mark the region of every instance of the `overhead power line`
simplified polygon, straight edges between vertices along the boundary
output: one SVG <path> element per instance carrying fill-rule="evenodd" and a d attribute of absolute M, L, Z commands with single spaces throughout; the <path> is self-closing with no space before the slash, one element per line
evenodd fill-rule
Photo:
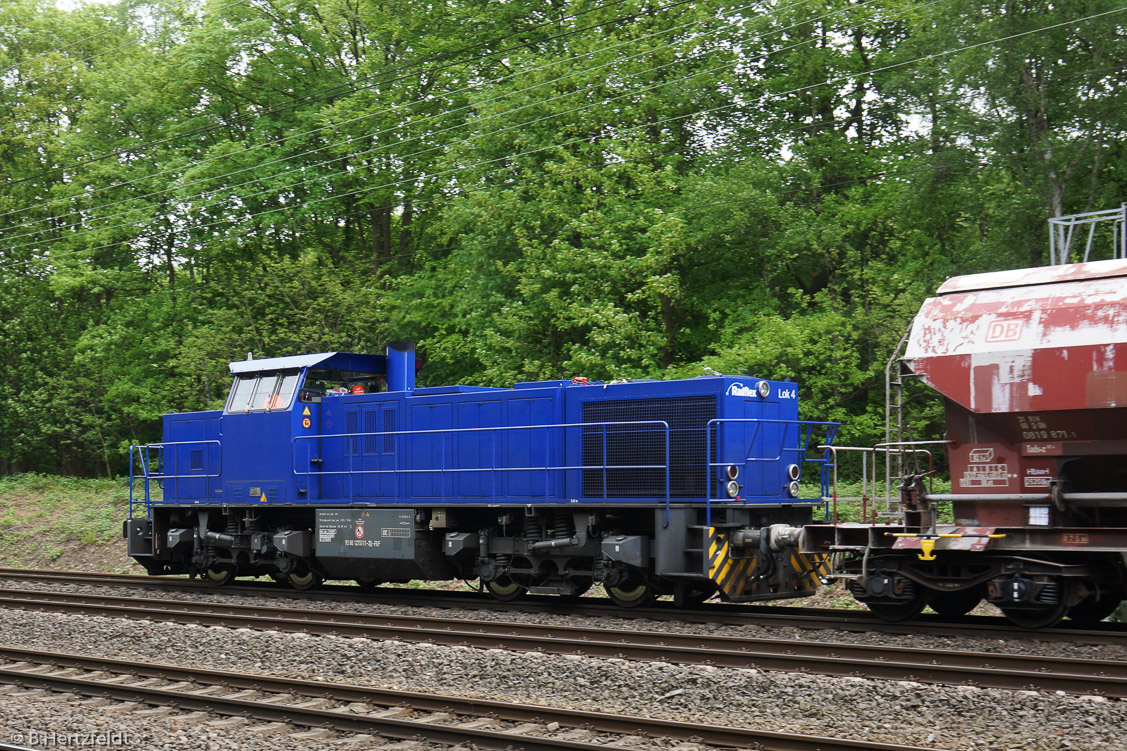
<path fill-rule="evenodd" d="M 844 74 L 826 81 L 800 87 L 769 96 L 777 98 L 807 91 L 820 86 L 834 85 L 843 81 L 903 67 L 924 61 L 936 59 L 960 52 L 1002 42 L 1068 25 L 1082 23 L 1101 17 L 1127 10 L 1127 7 L 1094 14 L 1085 17 L 1008 35 L 994 39 L 925 55 L 907 61 L 891 64 L 869 71 L 852 74 Z M 682 115 L 655 123 L 646 123 L 622 130 L 619 134 L 645 127 L 650 127 L 671 121 L 732 108 L 740 105 L 736 103 Z M 457 168 L 455 170 L 465 169 L 488 164 L 517 156 L 525 155 L 580 142 L 591 139 L 581 138 L 560 144 L 555 144 L 524 152 Z M 304 206 L 366 193 L 382 188 L 387 188 L 387 184 L 305 201 Z M 282 206 L 254 213 L 241 217 L 242 221 L 248 221 L 257 217 L 292 210 L 294 206 Z M 117 242 L 93 248 L 88 248 L 51 255 L 52 259 L 121 245 Z M 197 231 L 228 224 L 229 220 L 221 219 L 192 228 Z M 424 176 L 415 176 L 414 180 L 440 176 L 453 170 L 448 170 Z M 12 250 L 36 244 L 31 243 L 9 249 Z M 24 264 L 34 262 L 30 260 L 15 263 Z"/>
<path fill-rule="evenodd" d="M 330 143 L 320 147 L 242 168 L 217 176 L 200 178 L 175 186 L 179 190 L 189 186 L 215 182 L 234 175 L 293 160 L 342 146 L 357 141 L 370 139 L 410 127 L 416 128 L 428 122 L 440 119 L 453 113 L 472 109 L 508 97 L 517 95 L 601 69 L 618 65 L 624 61 L 652 54 L 657 51 L 677 46 L 683 42 L 678 41 L 599 65 L 570 72 L 566 75 L 544 81 L 528 87 L 478 102 L 424 117 L 419 120 L 399 124 L 385 129 L 348 138 L 343 141 Z M 501 77 L 488 83 L 497 83 L 517 76 L 560 65 L 572 61 L 641 41 L 664 35 L 690 27 L 693 23 L 678 26 L 608 47 L 604 47 L 560 61 L 556 61 Z M 323 130 L 329 127 L 335 127 L 395 111 L 395 107 L 356 117 L 341 123 L 296 133 L 268 143 L 256 145 L 235 153 L 217 155 L 197 161 L 195 165 L 218 159 L 225 159 L 238 156 L 253 150 L 294 138 Z M 393 143 L 358 152 L 310 164 L 297 164 L 291 169 L 269 175 L 271 180 L 292 172 L 303 172 L 309 169 L 327 165 L 340 161 L 369 155 L 390 149 Z M 502 118 L 523 109 L 542 106 L 546 103 L 583 93 L 581 89 L 544 100 L 539 100 L 481 118 L 478 122 Z M 84 214 L 88 209 L 75 209 L 64 214 L 51 216 L 15 225 L 10 229 L 17 229 L 60 220 L 68 216 Z M 811 19 L 805 19 L 800 23 L 771 31 L 770 36 L 782 34 L 794 27 L 856 10 L 862 6 L 858 5 L 836 11 Z M 103 209 L 168 193 L 171 189 L 154 192 L 140 196 L 132 196 L 99 206 Z M 641 75 L 674 65 L 680 65 L 703 56 L 702 52 L 696 55 L 676 60 L 668 64 L 651 68 L 636 74 Z M 260 181 L 260 177 L 232 185 L 226 185 L 219 189 L 204 190 L 194 195 L 199 196 L 218 190 L 231 190 Z M 111 187 L 121 187 L 178 171 L 168 169 Z M 396 159 L 405 161 L 433 151 L 440 147 L 434 147 L 403 155 L 397 154 Z M 106 216 L 98 217 L 98 221 L 104 221 L 145 210 L 146 206 Z M 430 137 L 461 128 L 462 123 L 426 133 Z M 523 123 L 493 131 L 489 133 L 474 135 L 475 139 L 529 124 Z M 29 208 L 44 207 L 76 198 L 57 199 L 34 205 Z M 780 12 L 804 4 L 811 0 L 801 0 L 788 6 L 778 8 L 775 12 Z M 420 140 L 421 136 L 414 136 L 408 139 L 396 141 L 393 145 L 398 146 Z M 36 231 L 9 236 L 6 240 L 14 240 L 34 235 Z M 552 114 L 547 120 L 590 107 L 586 106 L 581 108 Z M 809 40 L 778 50 L 782 51 L 815 43 Z M 909 11 L 944 1 L 945 0 L 932 0 L 913 7 Z M 292 184 L 289 188 L 310 181 L 324 179 L 320 177 L 312 177 L 307 180 Z M 69 225 L 58 226 L 51 228 L 57 230 L 78 226 L 79 221 Z M 719 70 L 740 64 L 738 60 L 728 65 L 718 66 L 715 70 Z M 242 197 L 247 198 L 258 196 L 270 191 L 262 191 Z M 192 196 L 176 196 L 177 201 L 190 200 Z M 450 93 L 455 94 L 468 90 L 471 86 Z M 773 14 L 768 13 L 753 20 L 757 21 Z M 703 74 L 699 73 L 680 80 L 686 80 Z M 88 196 L 100 191 L 90 191 L 83 195 Z M 861 5 L 867 4 L 876 0 L 865 0 Z M 658 85 L 667 85 L 677 81 L 669 81 Z M 340 178 L 340 174 L 329 179 Z M 0 214 L 1 219 L 6 214 Z"/>
<path fill-rule="evenodd" d="M 217 160 L 230 160 L 249 153 L 295 139 L 388 114 L 395 114 L 399 109 L 422 103 L 430 103 L 431 97 L 424 96 L 416 100 L 399 105 L 395 105 L 341 121 L 293 133 L 246 147 L 238 151 L 212 155 L 194 161 L 191 166 L 195 167 Z M 463 87 L 443 94 L 448 97 L 475 90 L 484 86 L 500 83 L 518 76 L 532 73 L 640 41 L 665 34 L 694 25 L 690 23 L 642 37 L 552 62 Z M 126 181 L 74 195 L 42 202 L 0 214 L 0 219 L 13 214 L 51 206 L 90 197 L 109 190 L 115 190 L 164 175 L 178 174 L 183 170 L 169 168 Z M 203 178 L 187 183 L 192 185 L 221 179 L 233 175 L 323 151 L 359 140 L 371 138 L 403 128 L 403 123 L 390 128 L 349 138 L 342 141 L 328 144 L 314 149 L 236 170 L 215 177 Z M 453 113 L 471 109 L 484 103 L 480 102 L 427 116 L 414 125 L 438 119 Z M 531 90 L 578 75 L 592 69 L 582 69 L 555 79 L 544 81 L 515 93 Z M 139 197 L 130 197 L 107 205 L 110 206 L 166 193 L 167 189 Z M 17 228 L 56 220 L 60 216 L 54 216 L 22 223 L 12 228 Z M 692 0 L 678 0 L 660 9 L 665 10 Z M 812 0 L 799 0 L 786 8 L 803 4 Z M 514 94 L 510 93 L 487 101 L 485 103 Z M 77 208 L 65 216 L 83 211 Z M 92 159 L 78 165 L 88 164 Z M 875 1 L 865 0 L 866 3 Z"/>
<path fill-rule="evenodd" d="M 339 85 L 299 98 L 280 106 L 265 109 L 253 115 L 237 116 L 226 122 L 203 126 L 162 138 L 152 140 L 69 164 L 46 169 L 24 178 L 6 183 L 12 185 L 28 182 L 44 176 L 105 160 L 138 153 L 145 149 L 216 131 L 221 129 L 254 121 L 260 118 L 289 111 L 304 106 L 334 99 L 365 89 L 391 85 L 409 77 L 404 73 L 392 78 L 378 79 L 378 76 L 412 70 L 428 63 L 446 60 L 467 51 L 488 45 L 550 25 L 556 25 L 565 20 L 573 20 L 589 13 L 622 4 L 627 0 L 616 0 L 528 28 L 518 30 L 451 51 L 395 66 L 347 85 Z M 512 52 L 632 18 L 634 14 L 628 14 L 593 25 L 541 38 L 466 59 L 456 59 L 442 65 L 424 69 L 423 74 L 432 74 L 445 69 Z M 693 0 L 678 0 L 662 9 L 663 10 L 693 2 Z M 215 11 L 239 4 L 246 0 L 237 0 Z"/>
<path fill-rule="evenodd" d="M 92 60 L 118 51 L 127 47 L 134 46 L 139 40 L 135 37 L 128 41 L 115 47 L 108 49 L 48 70 L 23 80 L 24 85 L 34 82 L 40 81 L 52 74 L 66 69 L 74 65 L 88 62 Z M 54 53 L 61 53 L 70 48 L 99 37 L 112 31 L 121 31 L 126 30 L 121 28 L 112 28 L 84 38 L 64 47 L 41 54 L 35 57 L 44 57 Z M 214 10 L 213 14 L 233 6 L 247 3 L 247 0 L 235 0 Z M 11 67 L 0 76 L 6 75 L 20 67 L 23 63 Z"/>

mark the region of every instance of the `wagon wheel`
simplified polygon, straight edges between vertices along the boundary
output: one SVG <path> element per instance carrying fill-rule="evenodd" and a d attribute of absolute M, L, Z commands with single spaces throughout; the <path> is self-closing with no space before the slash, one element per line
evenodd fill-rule
<path fill-rule="evenodd" d="M 1069 611 L 1067 604 L 1063 601 L 1055 605 L 1046 605 L 1035 608 L 1026 608 L 1000 607 L 1007 620 L 1020 627 L 1032 629 L 1049 627 L 1058 624 Z"/>
<path fill-rule="evenodd" d="M 485 589 L 491 597 L 502 602 L 507 602 L 519 599 L 527 592 L 526 587 L 514 581 L 509 577 L 505 576 L 485 583 Z"/>
<path fill-rule="evenodd" d="M 926 604 L 924 596 L 916 596 L 910 600 L 895 603 L 881 602 L 868 602 L 864 603 L 871 612 L 882 620 L 892 622 L 907 620 L 914 618 L 921 613 Z"/>
<path fill-rule="evenodd" d="M 928 604 L 935 612 L 942 616 L 953 617 L 965 615 L 975 608 L 984 597 L 984 591 L 981 585 L 961 590 L 936 592 L 931 595 Z"/>
<path fill-rule="evenodd" d="M 1095 625 L 1109 616 L 1118 608 L 1122 601 L 1119 596 L 1106 596 L 1098 599 L 1085 601 L 1078 604 L 1069 609 L 1068 618 L 1075 623 L 1086 625 Z"/>

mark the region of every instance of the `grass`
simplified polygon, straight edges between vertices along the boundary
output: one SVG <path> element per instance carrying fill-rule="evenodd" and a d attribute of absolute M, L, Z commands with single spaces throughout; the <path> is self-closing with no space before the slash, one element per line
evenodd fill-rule
<path fill-rule="evenodd" d="M 130 571 L 135 567 L 125 554 L 125 545 L 121 535 L 122 521 L 128 514 L 128 490 L 125 480 L 89 479 L 31 474 L 22 474 L 0 478 L 0 566 L 17 568 L 54 568 L 99 571 Z"/>

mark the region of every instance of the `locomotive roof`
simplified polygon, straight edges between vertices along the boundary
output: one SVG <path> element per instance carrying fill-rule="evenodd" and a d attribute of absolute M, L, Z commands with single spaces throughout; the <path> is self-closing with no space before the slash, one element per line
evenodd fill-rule
<path fill-rule="evenodd" d="M 1091 279 L 1127 276 L 1127 260 L 1115 259 L 1103 261 L 1011 270 L 953 277 L 940 286 L 936 292 L 940 295 L 981 290 L 1035 285 Z"/>
<path fill-rule="evenodd" d="M 282 357 L 235 361 L 230 363 L 231 374 L 238 374 L 297 369 L 322 365 L 332 368 L 364 372 L 384 372 L 386 368 L 386 356 L 343 352 L 329 352 Z"/>

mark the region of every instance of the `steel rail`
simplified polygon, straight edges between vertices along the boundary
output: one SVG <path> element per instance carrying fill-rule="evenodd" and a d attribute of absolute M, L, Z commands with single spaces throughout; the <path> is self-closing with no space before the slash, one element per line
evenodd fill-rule
<path fill-rule="evenodd" d="M 697 635 L 568 626 L 361 613 L 164 600 L 156 603 L 138 598 L 22 590 L 0 589 L 0 605 L 25 609 L 205 625 L 447 645 L 694 664 L 947 684 L 959 684 L 1015 690 L 1044 690 L 1127 698 L 1127 662 L 944 650 L 708 635 Z"/>
<path fill-rule="evenodd" d="M 1097 627 L 1077 627 L 1066 621 L 1051 629 L 1032 630 L 1016 628 L 1002 617 L 968 616 L 953 618 L 926 615 L 907 622 L 886 622 L 866 611 L 746 604 L 710 603 L 694 608 L 678 608 L 664 601 L 647 608 L 623 608 L 597 596 L 564 602 L 557 597 L 532 595 L 515 602 L 501 602 L 475 592 L 394 588 L 366 591 L 352 585 L 326 585 L 314 591 L 299 592 L 283 584 L 264 581 L 247 581 L 221 587 L 199 580 L 177 577 L 36 570 L 0 569 L 0 578 L 101 586 L 140 587 L 169 591 L 183 591 L 316 602 L 368 603 L 510 612 L 535 612 L 565 615 L 665 621 L 698 622 L 725 625 L 748 625 L 860 632 L 961 637 L 980 636 L 993 639 L 1050 641 L 1074 643 L 1124 645 L 1127 641 L 1127 624 L 1104 623 Z"/>
<path fill-rule="evenodd" d="M 559 723 L 561 727 L 581 728 L 594 732 L 668 738 L 725 747 L 799 751 L 854 749 L 873 751 L 915 751 L 918 747 L 870 741 L 824 737 L 672 720 L 384 689 L 371 687 L 158 664 L 147 664 L 70 654 L 0 647 L 0 659 L 36 667 L 45 665 L 239 689 L 389 707 L 483 717 L 512 722 Z M 251 717 L 262 720 L 279 721 L 400 738 L 425 738 L 455 743 L 473 742 L 486 748 L 605 749 L 606 745 L 385 717 L 377 717 L 254 700 L 102 681 L 82 677 L 31 672 L 10 665 L 0 666 L 0 681 L 59 691 L 77 691 L 89 695 Z"/>

